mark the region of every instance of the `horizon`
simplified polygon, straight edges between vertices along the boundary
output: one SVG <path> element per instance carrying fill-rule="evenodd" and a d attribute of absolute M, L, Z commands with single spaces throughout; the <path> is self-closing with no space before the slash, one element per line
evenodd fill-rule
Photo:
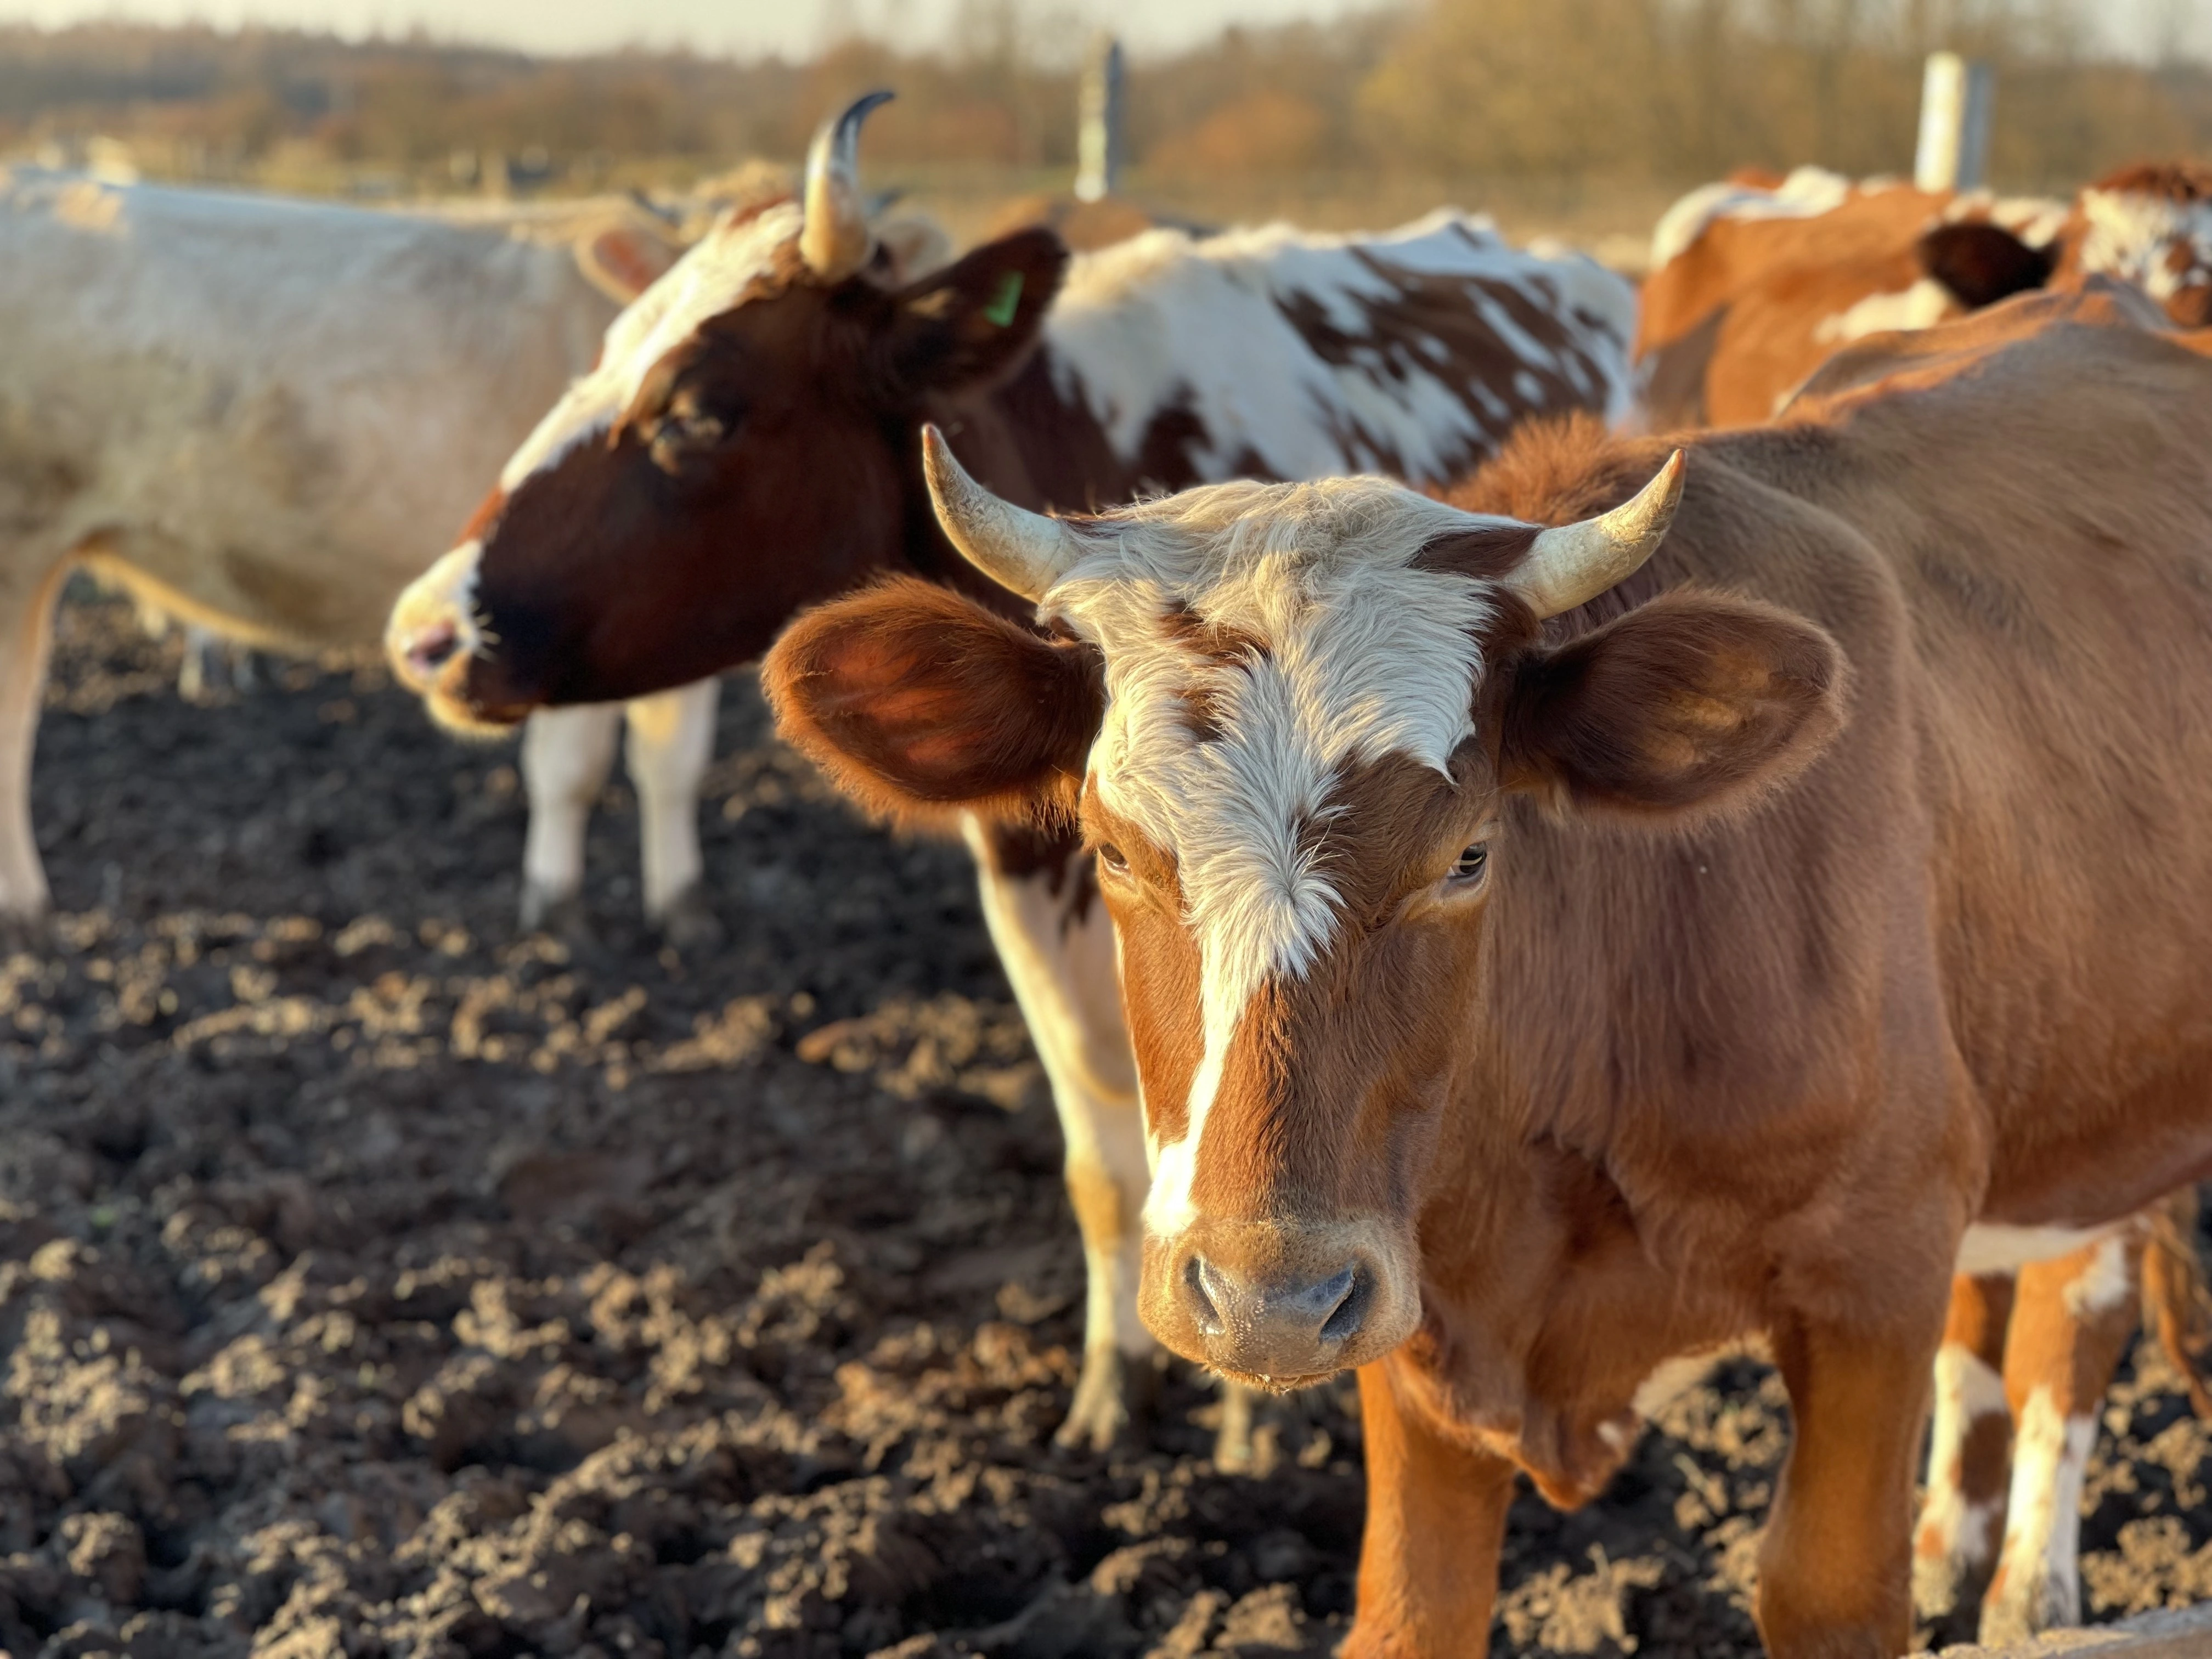
<path fill-rule="evenodd" d="M 555 58 L 623 50 L 686 50 L 720 58 L 805 60 L 842 38 L 861 33 L 910 51 L 945 47 L 979 9 L 979 0 L 803 0 L 779 8 L 755 0 L 665 0 L 653 9 L 655 26 L 639 29 L 634 12 L 618 15 L 592 0 L 440 0 L 434 21 L 420 0 L 0 0 L 0 23 L 52 28 L 102 22 L 176 27 L 206 25 L 228 33 L 252 26 L 330 33 L 351 40 L 422 34 L 440 44 L 495 47 Z M 1194 47 L 1233 26 L 1265 27 L 1401 8 L 1408 0 L 1017 0 L 1027 33 L 1073 47 L 1110 21 L 1133 54 L 1162 55 Z M 2212 0 L 2112 0 L 2105 15 L 2105 49 L 2136 59 L 2212 57 Z"/>

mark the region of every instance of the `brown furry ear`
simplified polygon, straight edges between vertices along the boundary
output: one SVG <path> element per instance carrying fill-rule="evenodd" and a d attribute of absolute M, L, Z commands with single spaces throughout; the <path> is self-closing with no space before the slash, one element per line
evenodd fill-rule
<path fill-rule="evenodd" d="M 911 284 L 895 295 L 895 322 L 881 346 L 895 383 L 910 395 L 956 393 L 993 383 L 1017 369 L 1036 342 L 1047 311 L 1058 292 L 1070 257 L 1065 246 L 1049 229 L 1022 231 L 975 250 L 958 261 Z"/>
<path fill-rule="evenodd" d="M 806 613 L 785 632 L 763 663 L 763 681 L 784 737 L 822 767 L 842 789 L 873 811 L 896 818 L 928 820 L 969 810 L 993 817 L 1032 817 L 1071 808 L 1103 713 L 1103 678 L 1095 651 L 1043 639 L 962 596 L 912 578 L 898 578 Z"/>
<path fill-rule="evenodd" d="M 1963 222 L 1936 226 L 1920 236 L 1914 251 L 1922 270 L 1970 309 L 1981 309 L 2013 295 L 2045 287 L 2052 273 L 2056 258 L 2051 252 L 2032 246 L 2002 226 L 1986 222 Z"/>
<path fill-rule="evenodd" d="M 1796 774 L 1841 727 L 1844 660 L 1830 635 L 1808 622 L 1769 605 L 1694 593 L 1667 593 L 1556 650 L 1530 652 L 1515 666 L 1504 713 L 1503 772 L 1507 786 L 1544 795 L 1574 809 L 1644 818 L 1678 818 L 1724 809 Z"/>

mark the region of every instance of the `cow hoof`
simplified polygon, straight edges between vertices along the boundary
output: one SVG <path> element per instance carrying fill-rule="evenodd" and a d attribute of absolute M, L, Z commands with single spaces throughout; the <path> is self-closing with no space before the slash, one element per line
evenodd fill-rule
<path fill-rule="evenodd" d="M 709 903 L 702 884 L 695 882 L 675 895 L 653 918 L 666 943 L 681 953 L 713 949 L 724 942 L 727 934 Z"/>
<path fill-rule="evenodd" d="M 1991 1563 L 1963 1560 L 1946 1555 L 1915 1557 L 1912 1577 L 1912 1597 L 1916 1618 L 1922 1622 L 1927 1639 L 1921 1644 L 1934 1649 L 1974 1643 L 1982 1592 L 1989 1577 Z"/>
<path fill-rule="evenodd" d="M 2079 1609 L 2064 1583 L 2053 1575 L 2030 1574 L 2024 1583 L 2001 1580 L 1983 1604 L 1978 1640 L 1985 1647 L 2008 1647 L 2024 1644 L 2047 1631 L 2079 1624 Z"/>
<path fill-rule="evenodd" d="M 1154 1364 L 1129 1358 L 1111 1346 L 1086 1352 L 1069 1413 L 1054 1437 L 1054 1444 L 1063 1449 L 1102 1454 L 1138 1439 L 1157 1402 L 1160 1373 Z"/>
<path fill-rule="evenodd" d="M 520 912 L 520 927 L 525 933 L 543 933 L 571 944 L 589 940 L 592 934 L 588 916 L 579 893 L 559 894 L 526 882 Z"/>
<path fill-rule="evenodd" d="M 17 951 L 41 952 L 55 942 L 51 913 L 43 909 L 35 911 L 0 912 L 0 957 Z"/>

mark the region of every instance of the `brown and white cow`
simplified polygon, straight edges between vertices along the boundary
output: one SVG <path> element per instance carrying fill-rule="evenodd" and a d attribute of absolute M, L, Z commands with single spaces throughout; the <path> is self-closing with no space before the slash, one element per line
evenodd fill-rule
<path fill-rule="evenodd" d="M 1926 192 L 1895 180 L 1851 181 L 1820 168 L 1802 167 L 1778 182 L 1749 174 L 1694 191 L 1671 207 L 1655 231 L 1649 273 L 1643 289 L 1636 355 L 1646 377 L 1646 402 L 1657 427 L 1765 422 L 1822 362 L 1850 342 L 1876 332 L 1929 325 L 2045 282 L 2068 208 L 2057 201 Z"/>
<path fill-rule="evenodd" d="M 2186 324 L 2212 292 L 2196 272 L 2197 240 L 2212 228 L 2202 170 L 2161 165 L 2130 168 L 2084 191 L 2069 211 L 2058 203 L 1931 195 L 1894 182 L 1857 184 L 1810 168 L 1778 181 L 1745 178 L 1691 193 L 1661 222 L 1640 328 L 1651 404 L 1678 420 L 1761 421 L 1832 354 L 1872 331 L 1924 326 L 2052 280 L 2070 285 L 2099 270 L 2132 282 Z M 2106 1376 L 2138 1327 L 2139 1295 L 2201 1408 L 2209 1406 L 2189 1341 L 2200 1275 L 2189 1233 L 2147 1213 L 2118 1235 L 2023 1273 L 1961 1274 L 1938 1364 L 1926 1495 L 1916 1534 L 1915 1597 L 1920 1613 L 1955 1635 L 2000 1641 L 2078 1620 L 2078 1500 L 2095 1404 L 2080 1378 Z M 2030 1409 L 2039 1394 L 2061 1401 L 2069 1435 Z"/>
<path fill-rule="evenodd" d="M 771 653 L 766 674 L 787 733 L 879 810 L 1079 817 L 1115 924 L 1157 1178 L 1146 1206 L 1140 1308 L 1164 1342 L 1230 1375 L 1279 1385 L 1358 1367 L 1370 1497 L 1351 1656 L 1480 1651 L 1516 1469 L 1565 1504 L 1601 1492 L 1679 1360 L 1761 1333 L 1790 1389 L 1796 1434 L 1762 1547 L 1757 1616 L 1770 1650 L 1789 1656 L 1895 1655 L 1910 1637 L 1911 1488 L 1954 1266 L 2044 1261 L 2099 1242 L 2212 1160 L 2212 368 L 2134 294 L 2101 287 L 1863 344 L 1832 365 L 1783 424 L 1658 445 L 1557 438 L 1518 446 L 1448 505 L 1375 478 L 1212 487 L 1087 518 L 1048 519 L 992 498 L 938 445 L 931 468 L 950 532 L 996 581 L 1034 597 L 1045 637 L 944 591 L 896 580 L 803 617 Z M 2056 1401 L 2027 1401 L 2022 1433 L 2091 1434 Z"/>
<path fill-rule="evenodd" d="M 940 421 L 969 462 L 1013 500 L 1080 507 L 1238 474 L 1291 478 L 1368 467 L 1437 485 L 1494 450 L 1517 421 L 1540 411 L 1627 411 L 1633 291 L 1589 259 L 1516 251 L 1479 221 L 1445 212 L 1380 237 L 1307 236 L 1281 226 L 1203 239 L 1159 229 L 1073 261 L 1050 232 L 1031 228 L 989 243 L 921 283 L 895 281 L 858 217 L 857 132 L 877 94 L 822 130 L 803 197 L 721 225 L 611 327 L 598 369 L 577 382 L 514 457 L 459 544 L 400 599 L 387 641 L 397 669 L 452 726 L 498 725 L 544 706 L 633 696 L 757 659 L 796 611 L 896 570 L 945 585 L 1016 616 L 1026 608 L 962 562 L 936 527 L 921 475 L 918 427 Z M 1133 1073 L 1115 985 L 1112 937 L 1077 842 L 971 825 L 986 917 L 1053 1085 L 1090 1279 L 1084 1373 L 1063 1441 L 1105 1444 L 1125 1424 L 1124 1359 L 1155 1352 L 1135 1312 L 1135 1221 L 1147 1184 Z"/>

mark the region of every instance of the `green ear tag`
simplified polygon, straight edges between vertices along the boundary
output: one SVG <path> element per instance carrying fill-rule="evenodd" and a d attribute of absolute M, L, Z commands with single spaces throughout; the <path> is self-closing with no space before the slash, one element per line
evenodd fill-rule
<path fill-rule="evenodd" d="M 1024 284 L 1024 275 L 1018 271 L 1007 271 L 1002 276 L 995 295 L 981 313 L 991 324 L 1002 328 L 1010 325 L 1015 316 Z"/>

